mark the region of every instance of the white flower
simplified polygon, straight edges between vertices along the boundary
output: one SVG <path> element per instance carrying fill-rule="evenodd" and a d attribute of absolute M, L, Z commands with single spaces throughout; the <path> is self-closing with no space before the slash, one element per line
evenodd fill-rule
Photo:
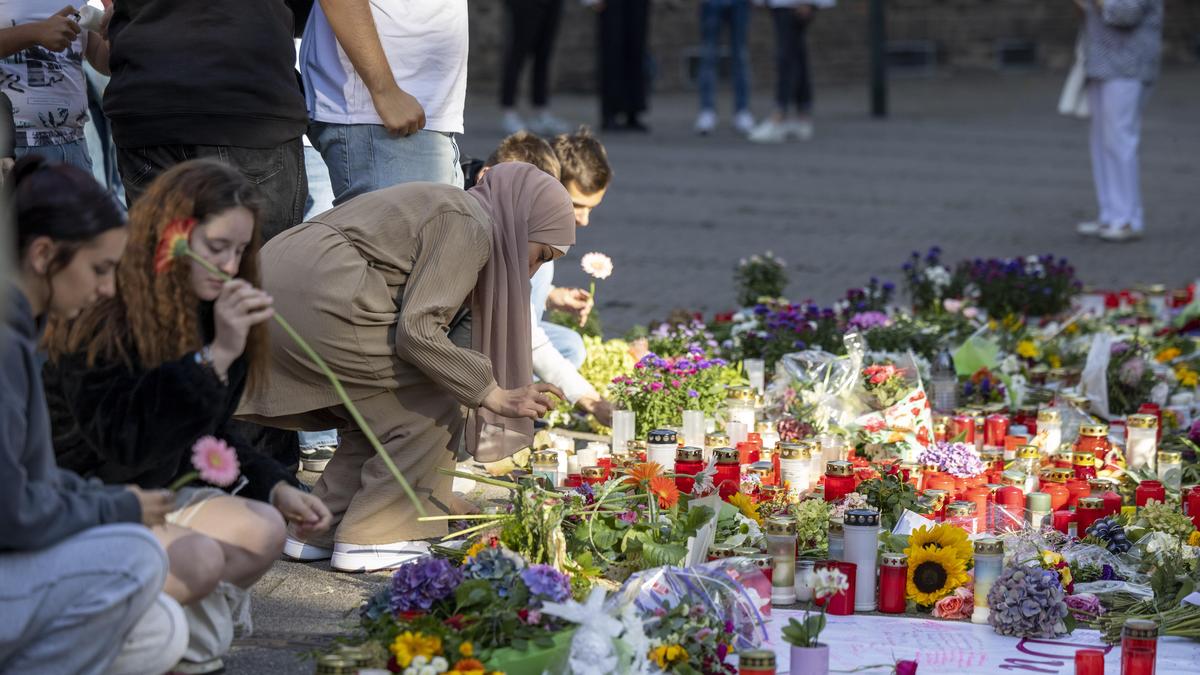
<path fill-rule="evenodd" d="M 943 300 L 943 308 L 950 313 L 957 313 L 963 308 L 963 300 L 948 298 Z"/>
<path fill-rule="evenodd" d="M 431 666 L 425 666 L 419 670 L 419 675 L 438 675 L 438 672 Z"/>
<path fill-rule="evenodd" d="M 747 266 L 748 262 L 748 260 L 744 257 L 740 259 L 739 264 L 742 268 L 743 267 Z"/>
<path fill-rule="evenodd" d="M 429 664 L 429 659 L 422 655 L 417 655 L 413 657 L 410 663 L 411 666 L 419 669 Z"/>
<path fill-rule="evenodd" d="M 773 252 L 771 250 L 767 250 L 764 254 L 766 258 L 773 258 L 774 256 Z"/>
<path fill-rule="evenodd" d="M 757 264 L 758 263 L 762 262 L 762 258 L 759 255 L 755 254 L 750 257 L 750 261 Z"/>
<path fill-rule="evenodd" d="M 923 273 L 926 280 L 939 289 L 949 286 L 951 279 L 951 273 L 944 267 L 939 265 L 926 268 Z"/>
<path fill-rule="evenodd" d="M 445 673 L 449 668 L 449 663 L 445 658 L 438 656 L 439 657 L 434 657 L 430 665 L 434 668 L 437 673 Z"/>
<path fill-rule="evenodd" d="M 706 467 L 695 475 L 693 484 L 692 495 L 698 497 L 702 497 L 711 493 L 714 489 L 714 479 L 716 471 L 715 462 L 715 456 L 710 458 Z"/>
<path fill-rule="evenodd" d="M 814 596 L 818 598 L 824 598 L 848 590 L 848 578 L 844 573 L 839 570 L 831 568 L 823 568 L 814 572 L 813 586 Z"/>
<path fill-rule="evenodd" d="M 612 260 L 605 254 L 597 252 L 592 252 L 584 255 L 581 262 L 581 265 L 584 272 L 593 277 L 599 279 L 606 279 L 612 274 L 613 268 Z"/>

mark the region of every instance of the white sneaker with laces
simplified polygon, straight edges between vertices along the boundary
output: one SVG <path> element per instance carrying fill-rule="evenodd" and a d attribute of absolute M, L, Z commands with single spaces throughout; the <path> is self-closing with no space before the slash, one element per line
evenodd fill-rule
<path fill-rule="evenodd" d="M 707 135 L 714 131 L 718 121 L 718 117 L 715 111 L 711 110 L 702 110 L 697 117 L 695 124 L 695 132 L 701 135 Z"/>
<path fill-rule="evenodd" d="M 526 125 L 519 113 L 514 110 L 504 112 L 502 119 L 502 127 L 505 134 L 508 135 L 514 134 L 526 128 Z"/>
<path fill-rule="evenodd" d="M 805 141 L 811 140 L 814 134 L 814 126 L 812 121 L 808 119 L 801 120 L 789 120 L 786 124 L 787 137 Z"/>
<path fill-rule="evenodd" d="M 543 110 L 535 116 L 529 125 L 530 129 L 535 133 L 541 136 L 548 137 L 566 133 L 569 129 L 566 122 L 547 111 Z"/>
<path fill-rule="evenodd" d="M 772 119 L 767 119 L 761 123 L 749 133 L 748 138 L 751 142 L 760 143 L 784 143 L 787 139 L 787 130 L 784 125 Z"/>
<path fill-rule="evenodd" d="M 369 572 L 393 569 L 407 563 L 412 562 L 429 553 L 430 547 L 428 542 L 420 541 L 401 541 L 396 543 L 371 545 L 365 544 L 352 544 L 336 543 L 332 554 L 331 565 L 334 570 L 345 572 Z"/>
<path fill-rule="evenodd" d="M 751 133 L 755 127 L 755 121 L 751 112 L 747 110 L 742 110 L 735 115 L 734 122 L 734 126 L 737 131 L 745 135 Z"/>
<path fill-rule="evenodd" d="M 1135 240 L 1141 238 L 1142 234 L 1141 230 L 1134 229 L 1129 223 L 1119 226 L 1109 226 L 1103 229 L 1099 232 L 1099 236 L 1102 240 L 1112 242 L 1122 242 Z"/>
<path fill-rule="evenodd" d="M 1098 221 L 1093 221 L 1081 222 L 1076 225 L 1076 233 L 1086 236 L 1096 236 L 1106 229 L 1105 224 L 1097 220 Z"/>
<path fill-rule="evenodd" d="M 330 559 L 333 555 L 333 549 L 315 546 L 290 537 L 286 538 L 283 554 L 287 557 L 294 560 L 307 562 L 311 561 L 326 560 Z"/>

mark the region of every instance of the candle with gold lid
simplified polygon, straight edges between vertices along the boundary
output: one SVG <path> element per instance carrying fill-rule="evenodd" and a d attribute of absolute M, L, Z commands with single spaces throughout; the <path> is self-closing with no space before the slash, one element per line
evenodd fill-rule
<path fill-rule="evenodd" d="M 1157 455 L 1157 462 L 1156 471 L 1158 479 L 1167 489 L 1177 491 L 1181 490 L 1182 472 L 1182 453 L 1175 451 L 1159 451 Z"/>
<path fill-rule="evenodd" d="M 987 624 L 989 614 L 988 595 L 992 587 L 1002 572 L 1004 551 L 1003 541 L 998 538 L 984 538 L 974 541 L 974 608 L 971 618 L 971 622 L 977 624 Z"/>
<path fill-rule="evenodd" d="M 771 603 L 777 605 L 789 605 L 795 603 L 795 572 L 796 560 L 795 556 L 797 533 L 797 520 L 790 516 L 776 516 L 767 519 L 764 528 L 769 553 L 772 557 L 772 590 Z"/>

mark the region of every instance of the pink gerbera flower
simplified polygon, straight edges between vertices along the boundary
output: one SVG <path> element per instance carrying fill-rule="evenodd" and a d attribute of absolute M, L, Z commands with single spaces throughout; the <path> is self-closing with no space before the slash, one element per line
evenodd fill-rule
<path fill-rule="evenodd" d="M 238 477 L 240 473 L 240 468 L 235 450 L 223 441 L 212 436 L 204 436 L 197 441 L 193 447 L 192 463 L 202 480 L 212 485 L 223 487 L 231 485 Z"/>

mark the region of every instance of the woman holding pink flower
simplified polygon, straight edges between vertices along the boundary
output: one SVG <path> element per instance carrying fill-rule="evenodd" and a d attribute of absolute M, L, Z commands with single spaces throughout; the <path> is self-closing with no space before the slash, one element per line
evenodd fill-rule
<path fill-rule="evenodd" d="M 306 532 L 328 528 L 330 511 L 319 499 L 299 489 L 297 479 L 274 459 L 254 451 L 232 420 L 244 390 L 262 383 L 267 338 L 260 324 L 272 316 L 271 298 L 256 288 L 260 224 L 259 202 L 253 186 L 235 169 L 212 160 L 181 163 L 158 178 L 130 211 L 129 243 L 116 272 L 116 293 L 72 319 L 53 324 L 48 340 L 51 359 L 45 370 L 59 463 L 108 483 L 135 484 L 147 489 L 168 487 L 196 468 L 208 483 L 179 489 L 165 523 L 154 530 L 172 558 L 166 590 L 186 607 L 193 633 L 186 657 L 189 672 L 210 672 L 231 644 L 235 620 L 248 609 L 248 590 L 281 554 L 285 536 L 284 519 Z M 208 262 L 236 278 L 225 283 L 196 263 L 161 267 L 155 259 L 160 240 L 179 230 L 179 223 L 191 223 L 190 246 Z M 233 447 L 228 461 L 215 454 L 197 463 L 197 442 L 209 435 Z M 239 472 L 229 474 L 234 459 Z"/>

